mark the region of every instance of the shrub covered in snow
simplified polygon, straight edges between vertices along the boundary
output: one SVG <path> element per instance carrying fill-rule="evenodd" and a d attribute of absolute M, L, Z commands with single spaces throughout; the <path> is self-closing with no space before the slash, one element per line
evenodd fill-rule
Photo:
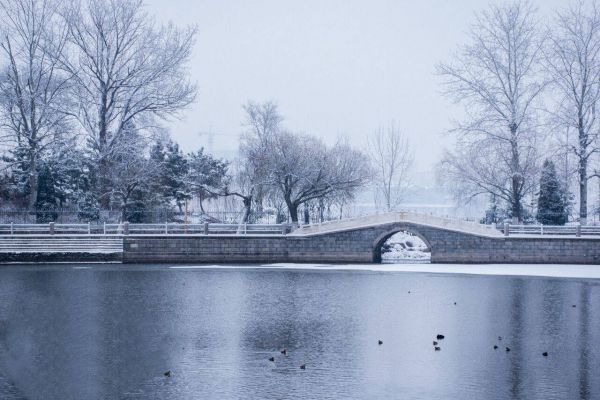
<path fill-rule="evenodd" d="M 409 232 L 403 231 L 404 232 L 399 232 L 390 237 L 382 246 L 382 260 L 426 260 L 430 259 L 430 251 L 425 243 L 417 236 Z"/>

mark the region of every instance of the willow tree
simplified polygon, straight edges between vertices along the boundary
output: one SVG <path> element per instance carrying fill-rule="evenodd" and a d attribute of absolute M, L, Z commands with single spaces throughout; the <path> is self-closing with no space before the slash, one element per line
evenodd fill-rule
<path fill-rule="evenodd" d="M 443 79 L 444 91 L 449 98 L 464 106 L 465 116 L 452 131 L 457 135 L 457 150 L 444 160 L 445 169 L 453 176 L 460 176 L 460 181 L 466 184 L 459 191 L 472 191 L 465 194 L 475 194 L 480 191 L 498 196 L 510 204 L 513 219 L 523 221 L 523 202 L 533 185 L 537 168 L 536 157 L 532 157 L 536 147 L 536 129 L 537 123 L 536 106 L 545 84 L 541 77 L 542 40 L 538 31 L 535 11 L 528 3 L 518 1 L 508 5 L 493 6 L 488 10 L 477 14 L 475 24 L 471 27 L 469 43 L 461 47 L 452 62 L 438 65 L 437 71 Z M 488 147 L 497 165 L 495 174 L 478 173 L 478 162 L 487 163 L 491 160 L 479 158 L 474 150 L 483 144 Z M 469 173 L 463 173 L 466 164 L 470 164 Z M 463 159 L 462 155 L 470 155 L 468 160 Z M 487 164 L 481 167 L 489 171 Z"/>

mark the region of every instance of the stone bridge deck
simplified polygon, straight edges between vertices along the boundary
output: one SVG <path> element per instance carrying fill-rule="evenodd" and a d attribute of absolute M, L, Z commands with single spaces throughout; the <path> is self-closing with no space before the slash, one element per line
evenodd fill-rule
<path fill-rule="evenodd" d="M 485 236 L 496 237 L 503 236 L 500 232 L 491 225 L 485 225 L 473 222 L 455 219 L 408 212 L 391 212 L 348 219 L 329 221 L 319 224 L 305 225 L 300 227 L 290 234 L 292 236 L 300 236 L 338 232 L 350 230 L 363 229 L 378 226 L 392 224 L 400 224 L 404 223 L 413 225 L 440 229 Z"/>

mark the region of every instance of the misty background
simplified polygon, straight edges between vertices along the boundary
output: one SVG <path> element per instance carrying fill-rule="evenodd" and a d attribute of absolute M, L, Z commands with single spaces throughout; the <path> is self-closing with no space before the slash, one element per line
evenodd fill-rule
<path fill-rule="evenodd" d="M 195 102 L 181 114 L 182 119 L 165 124 L 174 139 L 187 151 L 202 145 L 215 155 L 231 159 L 237 153 L 244 112 L 241 106 L 249 99 L 260 101 L 272 100 L 278 103 L 286 126 L 317 136 L 330 143 L 342 136 L 347 136 L 356 147 L 366 148 L 367 136 L 393 119 L 408 137 L 415 152 L 414 163 L 411 172 L 413 185 L 432 187 L 435 183 L 435 167 L 444 149 L 452 144 L 451 138 L 444 134 L 463 111 L 440 93 L 440 80 L 435 74 L 435 64 L 450 58 L 459 45 L 469 40 L 467 32 L 476 12 L 491 5 L 510 2 L 471 0 L 451 1 L 437 0 L 413 1 L 321 1 L 283 2 L 274 0 L 242 1 L 179 0 L 176 5 L 160 0 L 147 0 L 148 12 L 160 22 L 172 22 L 178 26 L 196 24 L 199 30 L 190 65 L 191 80 L 198 83 L 198 95 Z M 569 4 L 564 0 L 531 1 L 543 19 Z"/>

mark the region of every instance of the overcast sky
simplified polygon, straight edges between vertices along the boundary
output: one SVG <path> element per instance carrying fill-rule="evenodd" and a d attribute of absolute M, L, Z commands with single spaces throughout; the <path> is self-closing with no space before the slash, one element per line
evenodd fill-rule
<path fill-rule="evenodd" d="M 186 151 L 204 146 L 219 156 L 230 157 L 235 156 L 243 115 L 241 105 L 250 99 L 258 101 L 273 100 L 279 104 L 286 128 L 316 135 L 331 143 L 341 136 L 348 136 L 357 147 L 364 147 L 368 136 L 379 126 L 395 119 L 411 140 L 416 152 L 415 173 L 426 184 L 443 149 L 449 142 L 443 135 L 460 112 L 440 95 L 439 79 L 434 75 L 435 64 L 448 59 L 466 37 L 474 12 L 486 7 L 491 2 L 479 0 L 366 0 L 362 1 L 324 0 L 285 1 L 279 0 L 176 0 L 147 0 L 148 11 L 163 22 L 171 21 L 180 26 L 197 23 L 199 32 L 189 72 L 199 88 L 197 101 L 183 115 L 183 119 L 167 124 L 173 136 Z M 565 0 L 532 1 L 544 16 L 569 3 Z M 212 146 L 208 134 L 213 136 Z"/>

